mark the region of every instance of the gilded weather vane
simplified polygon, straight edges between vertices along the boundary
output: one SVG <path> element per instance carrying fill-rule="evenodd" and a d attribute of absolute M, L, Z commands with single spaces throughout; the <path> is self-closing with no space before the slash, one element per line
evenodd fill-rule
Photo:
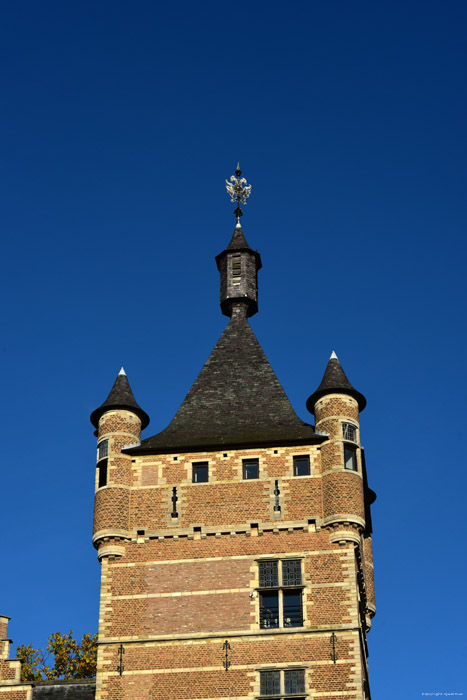
<path fill-rule="evenodd" d="M 232 203 L 237 203 L 237 206 L 234 212 L 237 218 L 237 226 L 240 226 L 240 218 L 243 214 L 240 203 L 246 205 L 251 192 L 251 185 L 247 185 L 247 180 L 240 177 L 242 173 L 238 162 L 235 174 L 230 177 L 230 181 L 226 179 L 225 181 L 227 192 L 230 197 Z"/>

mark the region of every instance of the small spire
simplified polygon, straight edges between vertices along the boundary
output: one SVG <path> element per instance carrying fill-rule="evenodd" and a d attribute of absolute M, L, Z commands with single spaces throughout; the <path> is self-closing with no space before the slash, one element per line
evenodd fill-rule
<path fill-rule="evenodd" d="M 317 389 L 308 399 L 306 405 L 310 413 L 314 414 L 314 406 L 318 399 L 325 395 L 333 393 L 340 393 L 349 395 L 357 400 L 360 412 L 366 407 L 366 400 L 364 396 L 352 386 L 345 373 L 339 361 L 335 352 L 333 351 L 327 365 L 322 381 Z"/>
<path fill-rule="evenodd" d="M 131 411 L 140 417 L 143 430 L 149 423 L 149 417 L 143 409 L 137 403 L 130 386 L 126 373 L 122 367 L 107 398 L 102 405 L 93 411 L 90 417 L 91 422 L 97 429 L 100 417 L 107 411 L 121 409 Z"/>

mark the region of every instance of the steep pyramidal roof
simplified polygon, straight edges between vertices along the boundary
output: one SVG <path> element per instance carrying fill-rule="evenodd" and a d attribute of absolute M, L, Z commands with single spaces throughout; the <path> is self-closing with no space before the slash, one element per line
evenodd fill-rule
<path fill-rule="evenodd" d="M 326 394 L 335 393 L 341 393 L 349 395 L 356 399 L 358 403 L 360 412 L 366 407 L 366 398 L 352 386 L 347 377 L 334 351 L 331 355 L 322 380 L 318 388 L 308 399 L 306 404 L 309 411 L 314 415 L 314 407 L 317 400 Z"/>
<path fill-rule="evenodd" d="M 142 430 L 149 424 L 149 417 L 144 410 L 142 410 L 136 401 L 130 386 L 126 373 L 122 367 L 107 398 L 101 406 L 94 410 L 90 417 L 91 423 L 97 428 L 100 417 L 108 410 L 117 409 L 126 409 L 132 411 L 138 415 L 142 422 Z"/>
<path fill-rule="evenodd" d="M 324 441 L 323 437 L 316 434 L 313 427 L 298 418 L 253 332 L 246 318 L 245 307 L 238 305 L 230 321 L 169 426 L 159 434 L 142 441 L 141 446 L 128 450 L 131 454 L 196 449 L 284 444 L 300 444 Z"/>

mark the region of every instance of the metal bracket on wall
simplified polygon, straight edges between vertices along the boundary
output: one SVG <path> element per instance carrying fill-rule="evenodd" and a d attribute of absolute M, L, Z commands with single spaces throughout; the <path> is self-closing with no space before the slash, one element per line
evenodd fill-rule
<path fill-rule="evenodd" d="M 226 673 L 228 671 L 230 666 L 231 666 L 231 662 L 229 659 L 229 652 L 231 648 L 229 642 L 226 640 L 223 645 L 224 655 L 223 665 L 225 669 Z"/>
<path fill-rule="evenodd" d="M 120 646 L 118 650 L 119 661 L 117 669 L 119 673 L 120 676 L 122 676 L 124 670 L 123 659 L 123 654 L 125 653 L 125 649 L 121 643 Z"/>

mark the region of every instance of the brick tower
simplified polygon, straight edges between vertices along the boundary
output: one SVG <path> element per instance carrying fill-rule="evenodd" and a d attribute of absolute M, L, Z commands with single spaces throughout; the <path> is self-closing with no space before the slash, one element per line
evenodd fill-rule
<path fill-rule="evenodd" d="M 121 371 L 106 401 L 90 416 L 98 436 L 94 539 L 102 569 L 96 700 L 292 699 L 365 700 L 369 698 L 366 635 L 375 611 L 372 574 L 370 504 L 375 496 L 367 486 L 364 454 L 360 442 L 359 415 L 367 402 L 350 383 L 333 352 L 319 388 L 308 399 L 307 406 L 316 419 L 316 428 L 298 418 L 249 325 L 248 318 L 258 311 L 257 273 L 261 266 L 260 256 L 249 247 L 240 224 L 241 209 L 237 206 L 237 225 L 229 245 L 216 259 L 221 279 L 221 311 L 231 319 L 169 426 L 154 436 L 139 440 L 150 419 L 136 402 L 125 374 Z M 246 183 L 238 170 L 229 187 L 238 204 L 245 199 Z"/>

